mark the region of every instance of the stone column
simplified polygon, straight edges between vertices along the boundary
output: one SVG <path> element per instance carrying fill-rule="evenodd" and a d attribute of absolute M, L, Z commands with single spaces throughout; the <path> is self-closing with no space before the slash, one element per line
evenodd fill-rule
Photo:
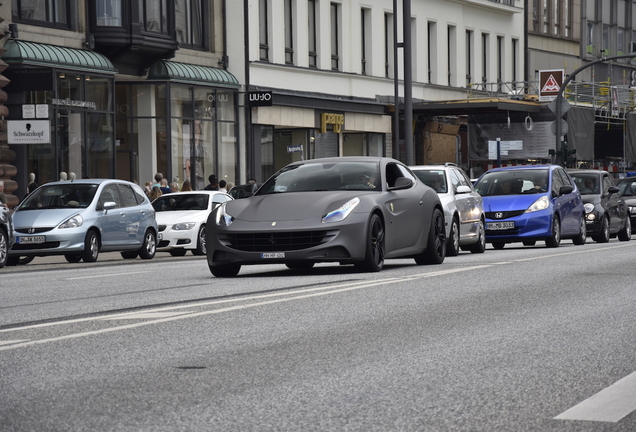
<path fill-rule="evenodd" d="M 2 73 L 8 66 L 5 62 L 0 59 L 0 180 L 4 181 L 5 187 L 4 191 L 7 197 L 8 207 L 13 209 L 19 202 L 19 198 L 12 193 L 18 189 L 18 183 L 11 178 L 17 175 L 17 168 L 12 163 L 16 157 L 16 153 L 9 148 L 7 141 L 6 117 L 9 113 L 8 109 L 5 105 L 8 98 L 7 93 L 2 89 L 10 82 Z M 5 54 L 4 43 L 7 40 L 6 37 L 0 40 L 3 46 L 0 50 L 0 55 Z M 0 23 L 5 19 L 0 16 Z"/>

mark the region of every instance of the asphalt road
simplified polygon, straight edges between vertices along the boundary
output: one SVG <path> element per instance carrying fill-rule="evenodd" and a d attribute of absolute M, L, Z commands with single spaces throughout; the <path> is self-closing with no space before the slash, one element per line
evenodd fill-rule
<path fill-rule="evenodd" d="M 237 278 L 219 279 L 211 276 L 204 258 L 158 255 L 158 259 L 126 261 L 107 253 L 95 264 L 68 264 L 59 259 L 36 259 L 31 265 L 0 269 L 0 431 L 9 431 L 442 431 L 636 431 L 636 290 L 634 264 L 636 241 L 607 243 L 576 246 L 565 240 L 558 249 L 514 247 L 478 254 L 463 253 L 437 266 L 416 266 L 412 260 L 389 261 L 382 273 L 356 273 L 350 266 L 322 265 L 303 273 L 279 265 L 244 267 Z"/>

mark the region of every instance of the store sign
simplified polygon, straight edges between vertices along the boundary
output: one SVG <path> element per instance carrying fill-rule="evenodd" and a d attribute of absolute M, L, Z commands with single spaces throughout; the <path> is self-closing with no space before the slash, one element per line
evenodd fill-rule
<path fill-rule="evenodd" d="M 86 108 L 96 110 L 97 108 L 95 102 L 75 100 L 71 100 L 70 98 L 64 99 L 57 99 L 52 99 L 52 104 L 57 106 L 66 107 L 75 107 Z"/>
<path fill-rule="evenodd" d="M 248 102 L 249 106 L 253 107 L 264 106 L 273 106 L 273 93 L 270 91 L 256 91 L 254 92 L 248 92 Z"/>
<path fill-rule="evenodd" d="M 8 144 L 50 144 L 50 120 L 7 120 L 7 140 Z"/>
<path fill-rule="evenodd" d="M 47 104 L 22 104 L 22 118 L 25 119 L 39 118 L 40 119 L 49 119 L 49 110 Z"/>
<path fill-rule="evenodd" d="M 556 98 L 561 88 L 564 78 L 564 69 L 559 70 L 543 70 L 539 71 L 540 83 L 539 101 L 550 101 Z"/>
<path fill-rule="evenodd" d="M 303 148 L 301 144 L 293 146 L 287 146 L 287 153 L 303 152 Z"/>
<path fill-rule="evenodd" d="M 320 133 L 327 133 L 327 126 L 332 125 L 333 132 L 338 133 L 342 133 L 342 126 L 344 126 L 344 114 L 328 113 L 322 113 L 320 119 Z"/>

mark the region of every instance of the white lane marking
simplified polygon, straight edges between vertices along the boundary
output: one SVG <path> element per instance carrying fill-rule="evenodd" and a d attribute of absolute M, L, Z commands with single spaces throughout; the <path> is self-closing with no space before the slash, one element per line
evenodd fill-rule
<path fill-rule="evenodd" d="M 6 341 L 0 341 L 0 346 L 7 345 L 8 345 L 25 342 L 29 340 L 8 340 Z"/>
<path fill-rule="evenodd" d="M 595 249 L 592 251 L 580 248 L 575 251 L 570 251 L 552 254 L 526 258 L 515 259 L 511 262 L 520 262 L 531 261 L 562 256 L 572 255 L 579 254 L 583 253 L 588 254 L 595 252 L 603 252 L 610 249 L 622 248 L 627 247 L 632 247 L 636 245 L 630 242 L 631 244 L 627 243 L 619 245 L 613 246 L 604 247 Z"/>
<path fill-rule="evenodd" d="M 615 423 L 636 410 L 636 371 L 589 398 L 560 414 L 554 419 L 565 420 L 577 420 L 586 421 L 609 422 Z"/>
<path fill-rule="evenodd" d="M 141 319 L 162 318 L 180 315 L 193 312 L 183 311 L 181 312 L 145 312 L 133 313 L 111 317 L 105 318 L 99 318 L 102 320 L 111 320 L 134 319 Z"/>
<path fill-rule="evenodd" d="M 85 276 L 79 277 L 67 278 L 67 280 L 74 280 L 89 279 L 105 277 L 120 276 L 130 275 L 137 274 L 149 273 L 151 271 L 139 271 L 137 272 L 116 273 L 97 275 Z"/>
<path fill-rule="evenodd" d="M 372 287 L 392 283 L 409 281 L 414 279 L 431 277 L 483 268 L 492 267 L 489 265 L 476 266 L 446 270 L 409 276 L 401 278 L 391 278 L 378 281 L 365 281 L 361 283 L 353 284 L 341 284 L 340 288 L 336 288 L 326 291 L 326 287 L 321 289 L 325 292 L 317 292 L 307 293 L 316 289 L 296 292 L 300 295 L 280 299 L 276 299 L 206 311 L 191 313 L 185 313 L 181 315 L 163 318 L 98 330 L 72 334 L 47 339 L 35 340 L 7 346 L 0 347 L 0 351 L 37 345 L 41 344 L 118 331 L 137 328 L 145 326 L 191 318 L 227 312 L 274 304 L 326 295 Z"/>

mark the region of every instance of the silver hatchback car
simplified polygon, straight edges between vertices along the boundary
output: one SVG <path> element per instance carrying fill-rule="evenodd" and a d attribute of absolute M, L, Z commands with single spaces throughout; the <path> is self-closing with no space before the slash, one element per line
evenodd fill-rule
<path fill-rule="evenodd" d="M 129 259 L 140 257 L 148 260 L 155 256 L 158 232 L 154 209 L 141 188 L 136 184 L 122 180 L 102 179 L 84 179 L 80 180 L 47 183 L 34 191 L 14 210 L 13 219 L 15 243 L 9 252 L 8 265 L 15 265 L 21 262 L 20 257 L 63 255 L 68 262 L 74 263 L 79 261 L 92 262 L 97 260 L 99 252 L 120 251 L 123 257 Z"/>

